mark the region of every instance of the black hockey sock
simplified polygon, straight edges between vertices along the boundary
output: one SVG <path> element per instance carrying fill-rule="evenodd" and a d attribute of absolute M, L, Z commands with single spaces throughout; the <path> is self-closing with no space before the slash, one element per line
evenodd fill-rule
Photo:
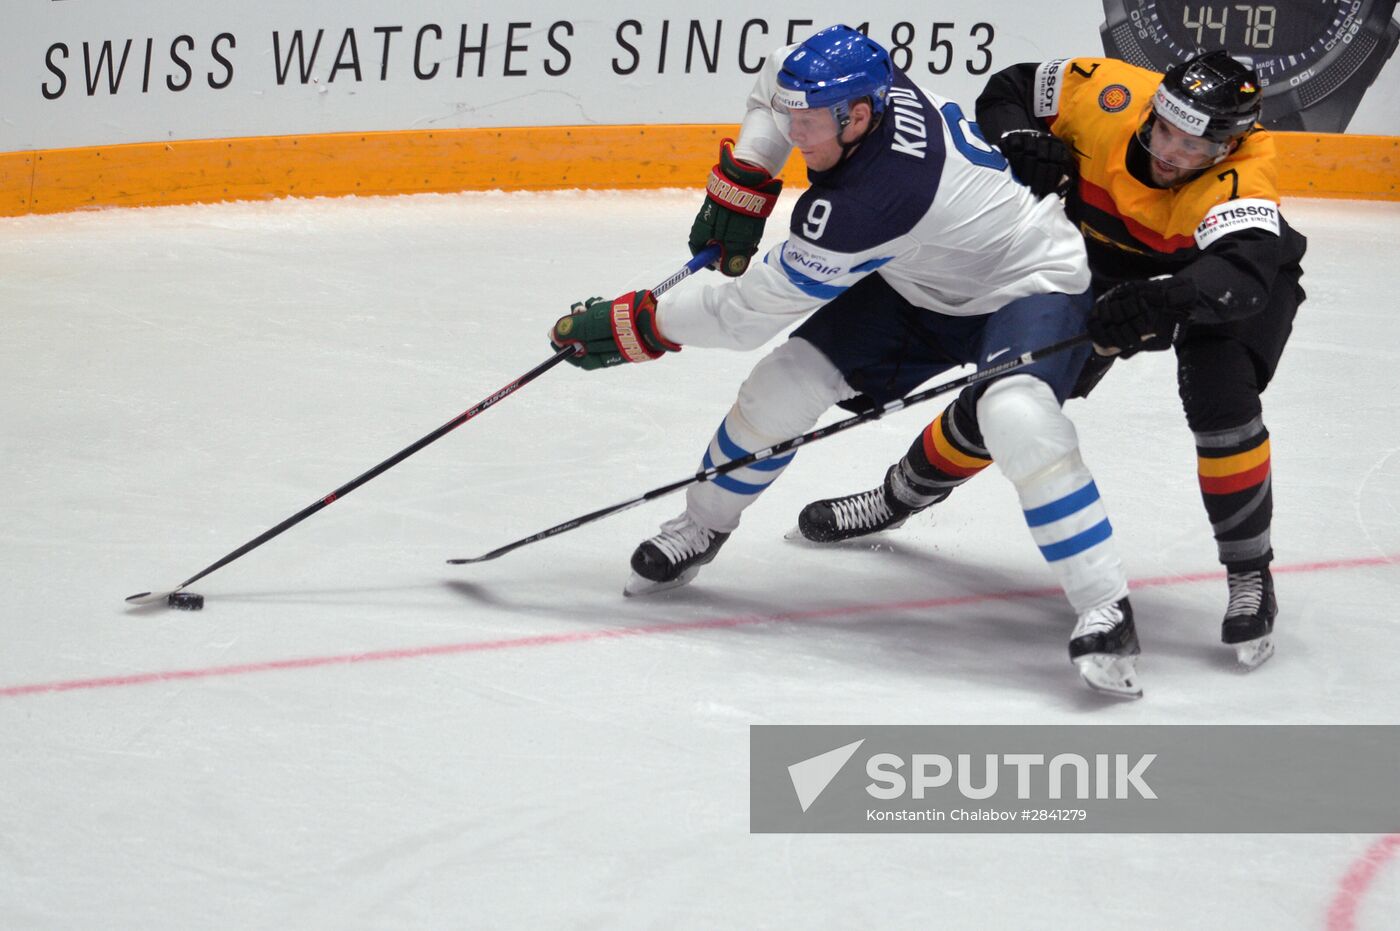
<path fill-rule="evenodd" d="M 915 440 L 896 470 L 890 476 L 891 490 L 896 498 L 912 507 L 922 507 L 945 499 L 954 488 L 968 480 L 991 464 L 990 454 L 985 448 L 974 416 L 967 414 L 967 403 L 960 398 L 947 407 Z"/>
<path fill-rule="evenodd" d="M 1237 428 L 1195 434 L 1198 458 L 1198 475 L 1202 497 L 1217 543 L 1220 562 L 1237 571 L 1264 568 L 1272 559 L 1270 535 L 1272 512 L 1271 476 L 1269 434 L 1261 419 L 1257 417 Z"/>

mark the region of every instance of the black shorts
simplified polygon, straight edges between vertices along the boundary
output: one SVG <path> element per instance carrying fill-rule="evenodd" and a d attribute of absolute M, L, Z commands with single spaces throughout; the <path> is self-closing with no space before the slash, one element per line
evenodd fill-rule
<path fill-rule="evenodd" d="M 1184 401 L 1189 394 L 1203 404 L 1207 394 L 1205 386 L 1222 381 L 1251 387 L 1233 389 L 1262 393 L 1273 378 L 1290 335 L 1298 307 L 1306 296 L 1299 282 L 1301 270 L 1295 265 L 1280 272 L 1266 309 L 1260 313 L 1243 319 L 1220 324 L 1186 324 L 1174 342 Z M 1083 397 L 1095 388 L 1116 358 L 1095 355 L 1089 356 L 1079 383 L 1072 396 Z M 1249 374 L 1215 371 L 1219 366 L 1251 366 Z M 1192 382 L 1201 387 L 1189 393 L 1184 386 Z"/>

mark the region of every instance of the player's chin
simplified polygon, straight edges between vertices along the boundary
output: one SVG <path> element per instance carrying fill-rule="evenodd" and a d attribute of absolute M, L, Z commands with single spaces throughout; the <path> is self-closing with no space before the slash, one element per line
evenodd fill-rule
<path fill-rule="evenodd" d="M 1180 181 L 1190 173 L 1169 164 L 1158 159 L 1154 158 L 1152 162 L 1152 172 L 1155 183 L 1165 186 L 1169 186 Z"/>

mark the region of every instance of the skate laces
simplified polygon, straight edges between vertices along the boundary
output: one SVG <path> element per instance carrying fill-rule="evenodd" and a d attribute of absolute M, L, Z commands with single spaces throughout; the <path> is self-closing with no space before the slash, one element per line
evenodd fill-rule
<path fill-rule="evenodd" d="M 1089 610 L 1080 616 L 1074 632 L 1074 637 L 1101 633 L 1106 634 L 1110 632 L 1124 620 L 1124 615 L 1117 602 Z"/>
<path fill-rule="evenodd" d="M 889 507 L 882 487 L 855 495 L 830 501 L 838 529 L 863 529 L 878 525 L 894 518 L 894 514 Z"/>
<path fill-rule="evenodd" d="M 685 513 L 678 517 L 662 524 L 660 533 L 649 540 L 675 565 L 685 560 L 705 552 L 709 547 L 714 536 L 713 532 L 693 522 Z"/>
<path fill-rule="evenodd" d="M 1260 611 L 1263 600 L 1263 587 L 1262 572 L 1258 570 L 1241 572 L 1231 572 L 1226 575 L 1229 588 L 1229 600 L 1226 616 L 1230 617 L 1256 614 Z"/>

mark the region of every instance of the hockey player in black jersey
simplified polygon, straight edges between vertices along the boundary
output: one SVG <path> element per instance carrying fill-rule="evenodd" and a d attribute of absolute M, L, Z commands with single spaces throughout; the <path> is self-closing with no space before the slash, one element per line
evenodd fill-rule
<path fill-rule="evenodd" d="M 1087 327 L 1100 351 L 1088 363 L 1077 393 L 1090 391 L 1114 360 L 1142 350 L 1176 349 L 1180 398 L 1196 443 L 1199 487 L 1230 589 L 1221 635 L 1247 669 L 1256 667 L 1272 654 L 1276 602 L 1271 574 L 1272 482 L 1270 444 L 1259 398 L 1274 374 L 1304 292 L 1299 283 L 1306 242 L 1280 214 L 1272 138 L 1256 126 L 1262 98 L 1254 71 L 1221 51 L 1194 56 L 1163 75 L 1110 59 L 1075 59 L 1014 66 L 992 76 L 977 103 L 978 124 L 1007 157 L 1016 176 L 1038 196 L 1065 194 L 1065 209 L 1085 238 L 1097 301 Z M 798 519 L 804 535 L 817 540 L 843 539 L 889 527 L 945 496 L 970 474 L 967 467 L 981 452 L 960 398 L 894 468 L 882 489 L 810 504 Z"/>

